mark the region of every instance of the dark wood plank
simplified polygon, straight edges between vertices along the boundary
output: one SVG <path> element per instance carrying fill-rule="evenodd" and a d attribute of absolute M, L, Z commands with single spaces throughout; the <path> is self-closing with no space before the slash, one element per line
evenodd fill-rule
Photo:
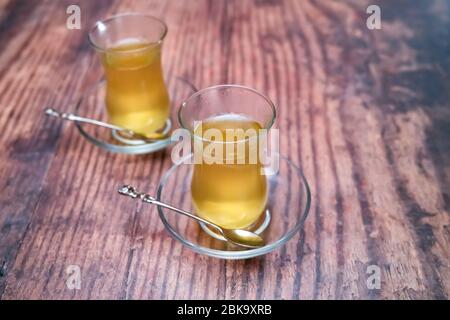
<path fill-rule="evenodd" d="M 300 299 L 448 299 L 450 292 L 450 104 L 449 89 L 450 1 L 378 1 L 382 11 L 382 30 L 366 29 L 368 1 L 188 1 L 91 1 L 81 0 L 83 31 L 70 31 L 65 28 L 65 9 L 70 2 L 45 1 L 31 4 L 19 1 L 0 2 L 0 127 L 4 128 L 0 146 L 0 262 L 3 266 L 0 276 L 0 293 L 4 299 L 33 298 L 62 299 L 170 299 L 179 298 L 240 299 L 269 298 Z M 128 156 L 107 153 L 87 143 L 70 124 L 61 124 L 41 116 L 43 105 L 68 106 L 83 88 L 99 76 L 94 53 L 86 43 L 87 30 L 99 18 L 124 11 L 139 11 L 162 17 L 170 27 L 164 50 L 164 66 L 168 73 L 184 76 L 200 87 L 223 83 L 240 83 L 261 90 L 274 100 L 279 111 L 277 125 L 281 131 L 281 151 L 302 167 L 311 185 L 314 203 L 304 233 L 296 236 L 284 247 L 263 257 L 244 261 L 223 261 L 195 254 L 168 236 L 154 208 L 126 201 L 115 194 L 116 185 L 131 182 L 148 191 L 154 191 L 162 174 L 171 166 L 170 150 L 146 156 Z M 66 288 L 66 267 L 73 264 L 80 265 L 82 274 L 81 291 Z M 381 267 L 381 290 L 369 290 L 366 285 L 368 265 Z"/>
<path fill-rule="evenodd" d="M 0 95 L 2 110 L 0 121 L 3 131 L 1 138 L 2 157 L 1 164 L 1 184 L 2 192 L 0 196 L 1 207 L 0 224 L 1 228 L 0 243 L 0 265 L 1 269 L 0 284 L 0 293 L 3 292 L 5 278 L 13 264 L 18 251 L 40 201 L 45 201 L 46 193 L 41 186 L 51 165 L 55 149 L 62 131 L 61 124 L 50 121 L 41 116 L 44 105 L 67 105 L 73 101 L 77 95 L 90 62 L 86 55 L 80 60 L 77 44 L 86 42 L 85 36 L 78 31 L 68 33 L 65 27 L 65 9 L 68 2 L 57 3 L 50 1 L 45 2 L 11 1 L 3 5 L 0 33 L 2 55 L 0 59 Z M 86 4 L 86 17 L 94 16 L 104 9 L 98 1 L 96 7 Z M 84 70 L 80 70 L 80 64 L 84 65 Z M 105 8 L 110 5 L 104 1 Z"/>

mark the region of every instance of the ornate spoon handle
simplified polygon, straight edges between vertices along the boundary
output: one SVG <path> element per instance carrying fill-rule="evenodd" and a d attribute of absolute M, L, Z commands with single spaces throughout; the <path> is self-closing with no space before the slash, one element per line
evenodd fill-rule
<path fill-rule="evenodd" d="M 46 108 L 45 111 L 46 115 L 52 116 L 67 120 L 78 122 L 82 122 L 100 126 L 114 130 L 123 131 L 127 131 L 132 134 L 132 132 L 126 129 L 107 123 L 97 120 L 83 117 L 70 113 L 59 112 L 52 108 Z"/>
<path fill-rule="evenodd" d="M 202 218 L 191 213 L 177 208 L 165 203 L 161 202 L 157 200 L 153 197 L 148 194 L 138 192 L 133 186 L 129 185 L 122 185 L 118 190 L 119 194 L 125 195 L 134 198 L 140 198 L 144 202 L 154 204 L 168 209 L 184 215 L 196 220 L 204 223 L 218 230 L 222 233 L 222 228 L 215 224 Z"/>

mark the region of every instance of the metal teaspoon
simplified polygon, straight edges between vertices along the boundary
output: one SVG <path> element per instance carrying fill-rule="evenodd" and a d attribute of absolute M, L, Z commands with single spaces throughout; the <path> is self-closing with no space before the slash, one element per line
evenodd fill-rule
<path fill-rule="evenodd" d="M 247 248 L 252 248 L 252 249 L 261 247 L 265 245 L 265 241 L 257 234 L 247 230 L 239 229 L 228 229 L 218 226 L 218 225 L 204 219 L 186 211 L 179 209 L 165 203 L 159 201 L 147 194 L 138 192 L 133 186 L 127 185 L 122 185 L 118 190 L 118 194 L 129 196 L 133 198 L 139 198 L 143 201 L 149 203 L 166 208 L 188 217 L 204 223 L 212 227 L 221 233 L 226 240 L 236 245 Z"/>
<path fill-rule="evenodd" d="M 146 142 L 153 142 L 160 139 L 165 138 L 168 134 L 156 133 L 149 135 L 149 136 L 134 132 L 134 131 L 127 129 L 111 124 L 101 121 L 93 119 L 83 117 L 70 113 L 66 113 L 60 112 L 52 108 L 45 108 L 45 114 L 49 116 L 53 116 L 65 120 L 86 123 L 99 126 L 113 130 L 119 131 L 123 136 L 129 139 L 137 139 L 142 140 Z"/>

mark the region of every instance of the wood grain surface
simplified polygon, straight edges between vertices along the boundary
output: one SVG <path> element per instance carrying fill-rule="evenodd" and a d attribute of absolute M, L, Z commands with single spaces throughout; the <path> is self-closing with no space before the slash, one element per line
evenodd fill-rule
<path fill-rule="evenodd" d="M 0 295 L 2 299 L 418 299 L 449 299 L 450 293 L 450 1 L 392 1 L 374 2 L 381 7 L 382 29 L 368 30 L 366 8 L 373 1 L 277 1 L 273 0 L 217 1 L 131 1 L 77 1 L 81 8 L 82 30 L 66 29 L 66 8 L 72 1 L 31 1 L 0 0 Z M 238 83 L 253 87 L 267 94 L 277 105 L 282 151 L 302 168 L 311 186 L 312 207 L 304 232 L 295 236 L 287 245 L 263 257 L 240 261 L 226 261 L 198 255 L 171 238 L 164 229 L 155 209 L 120 197 L 115 191 L 122 182 L 130 182 L 149 192 L 154 192 L 162 175 L 171 165 L 170 150 L 143 156 L 129 156 L 109 153 L 88 143 L 71 123 L 63 123 L 44 117 L 42 111 L 48 105 L 67 110 L 84 89 L 99 77 L 98 59 L 87 41 L 87 33 L 96 20 L 118 13 L 131 11 L 143 12 L 163 18 L 169 26 L 169 33 L 164 44 L 163 61 L 166 72 L 185 77 L 199 87 L 225 83 Z M 70 290 L 66 285 L 68 265 L 80 265 L 82 280 L 80 290 Z M 369 289 L 366 284 L 369 265 L 379 266 L 381 273 L 381 289 Z"/>

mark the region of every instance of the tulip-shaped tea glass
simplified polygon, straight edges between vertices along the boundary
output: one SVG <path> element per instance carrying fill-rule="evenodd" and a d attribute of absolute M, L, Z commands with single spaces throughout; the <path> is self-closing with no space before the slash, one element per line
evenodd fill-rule
<path fill-rule="evenodd" d="M 186 100 L 181 106 L 178 114 L 180 125 L 189 131 L 193 141 L 193 172 L 191 182 L 192 203 L 197 214 L 207 220 L 229 229 L 248 229 L 252 230 L 257 227 L 255 223 L 260 219 L 265 210 L 268 194 L 268 185 L 261 154 L 266 144 L 262 140 L 275 121 L 276 112 L 273 103 L 265 96 L 253 89 L 237 85 L 219 85 L 198 91 Z M 209 233 L 213 230 L 204 230 Z"/>
<path fill-rule="evenodd" d="M 169 112 L 169 97 L 164 80 L 161 63 L 161 55 L 162 43 L 167 31 L 167 27 L 164 22 L 156 18 L 141 14 L 122 14 L 98 22 L 91 31 L 89 35 L 90 42 L 100 55 L 106 78 L 106 104 L 108 116 L 111 123 L 144 135 L 149 135 L 164 129 L 168 122 Z"/>

